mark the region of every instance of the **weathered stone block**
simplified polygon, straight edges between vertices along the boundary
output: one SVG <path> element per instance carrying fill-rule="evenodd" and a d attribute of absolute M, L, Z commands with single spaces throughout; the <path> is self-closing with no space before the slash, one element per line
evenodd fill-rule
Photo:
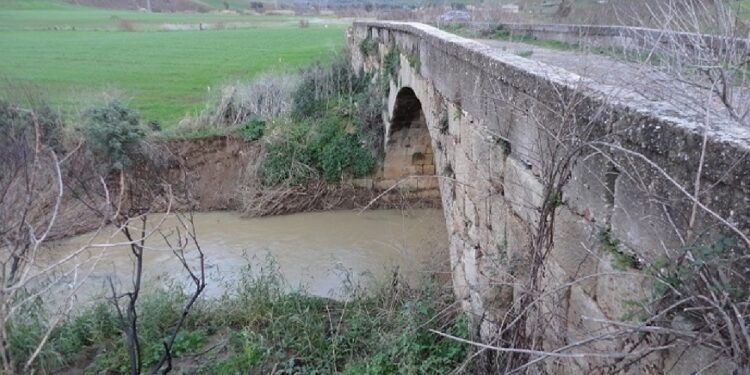
<path fill-rule="evenodd" d="M 622 242 L 634 251 L 639 258 L 652 259 L 664 253 L 665 249 L 676 249 L 682 246 L 676 234 L 674 227 L 665 213 L 665 208 L 671 203 L 655 199 L 658 195 L 643 190 L 650 188 L 620 174 L 615 183 L 614 210 L 611 221 L 612 233 L 616 240 Z M 681 216 L 673 216 L 671 222 L 678 223 L 684 220 Z"/>
<path fill-rule="evenodd" d="M 717 375 L 730 375 L 737 374 L 733 369 L 733 364 L 727 359 L 720 359 L 716 361 L 717 353 L 712 350 L 698 346 L 693 346 L 679 345 L 678 347 L 669 351 L 665 357 L 663 368 L 667 370 L 666 375 L 673 375 L 696 374 L 699 370 L 706 374 Z"/>
<path fill-rule="evenodd" d="M 650 288 L 647 277 L 636 270 L 624 271 L 616 269 L 612 264 L 612 257 L 608 254 L 603 254 L 599 266 L 598 271 L 601 275 L 596 279 L 596 300 L 605 315 L 610 319 L 617 320 L 627 318 L 630 320 L 637 318 L 639 311 L 638 306 L 643 303 L 648 295 L 646 291 Z"/>
<path fill-rule="evenodd" d="M 388 189 L 395 185 L 398 182 L 395 180 L 386 179 L 382 179 L 374 182 L 374 187 L 379 190 L 383 190 Z"/>
<path fill-rule="evenodd" d="M 523 112 L 516 108 L 514 111 L 515 116 L 513 117 L 514 121 L 511 125 L 509 130 L 507 136 L 512 148 L 512 153 L 514 157 L 523 162 L 534 166 L 541 170 L 545 158 L 541 148 L 544 147 L 542 134 L 540 132 L 538 121 L 546 121 L 540 118 L 535 118 L 535 114 L 541 114 L 541 112 L 536 112 L 532 110 Z"/>
<path fill-rule="evenodd" d="M 498 245 L 507 241 L 506 235 L 507 229 L 507 221 L 508 215 L 512 215 L 504 198 L 500 196 L 492 196 L 490 200 L 489 213 L 491 230 L 494 235 L 494 240 Z"/>
<path fill-rule="evenodd" d="M 439 183 L 437 177 L 420 177 L 416 178 L 417 182 L 418 190 L 422 191 L 426 190 L 431 191 L 436 191 L 439 187 Z M 423 173 L 427 176 L 431 176 L 435 173 Z"/>
<path fill-rule="evenodd" d="M 366 189 L 372 189 L 374 184 L 374 182 L 372 178 L 360 178 L 356 179 L 352 179 L 351 182 L 355 187 L 358 187 Z"/>
<path fill-rule="evenodd" d="M 473 174 L 475 167 L 464 151 L 460 146 L 455 153 L 455 165 L 453 165 L 453 170 L 456 179 L 459 183 L 467 185 L 473 185 L 474 181 L 470 179 Z"/>
<path fill-rule="evenodd" d="M 436 173 L 436 169 L 434 164 L 430 164 L 428 165 L 424 165 L 423 170 L 423 174 L 426 175 L 435 175 Z"/>
<path fill-rule="evenodd" d="M 476 245 L 467 244 L 470 246 L 467 246 L 463 249 L 464 253 L 463 259 L 464 263 L 464 270 L 466 274 L 466 280 L 469 284 L 469 289 L 479 289 L 479 259 L 477 258 L 480 254 L 477 252 Z"/>
<path fill-rule="evenodd" d="M 614 209 L 614 198 L 615 180 L 618 174 L 608 159 L 600 154 L 595 154 L 581 158 L 573 168 L 570 179 L 563 190 L 563 198 L 567 206 L 575 212 L 600 225 L 607 225 Z"/>
<path fill-rule="evenodd" d="M 506 199 L 514 211 L 524 220 L 531 225 L 537 225 L 540 214 L 540 209 L 544 200 L 544 188 L 542 184 L 526 165 L 512 157 L 506 160 L 505 166 L 504 189 Z"/>
<path fill-rule="evenodd" d="M 598 253 L 599 246 L 596 236 L 598 229 L 582 217 L 574 214 L 565 207 L 558 209 L 553 233 L 554 245 L 550 254 L 552 258 L 565 271 L 566 281 L 581 280 L 578 284 L 591 296 L 595 296 L 597 279 L 590 276 L 596 274 L 599 262 Z"/>
<path fill-rule="evenodd" d="M 568 343 L 567 313 L 569 308 L 570 287 L 563 288 L 566 278 L 565 271 L 552 260 L 545 264 L 542 280 L 542 289 L 544 293 L 539 303 L 542 322 L 533 321 L 529 324 L 543 325 L 545 340 L 543 344 L 545 350 L 551 351 L 564 346 Z M 550 374 L 583 373 L 573 359 L 552 357 L 544 361 L 543 368 Z"/>
<path fill-rule="evenodd" d="M 606 317 L 596 304 L 594 300 L 585 293 L 582 288 L 573 285 L 570 290 L 569 307 L 567 315 L 567 323 L 568 341 L 571 343 L 577 342 L 604 335 L 611 332 L 613 329 L 606 324 L 598 322 L 606 319 Z M 579 346 L 572 352 L 585 353 L 605 353 L 617 351 L 617 344 L 611 340 L 598 339 L 592 341 L 591 344 Z M 585 373 L 591 373 L 595 371 L 597 367 L 605 365 L 609 359 L 590 356 L 591 357 L 576 358 L 578 365 L 583 369 Z"/>

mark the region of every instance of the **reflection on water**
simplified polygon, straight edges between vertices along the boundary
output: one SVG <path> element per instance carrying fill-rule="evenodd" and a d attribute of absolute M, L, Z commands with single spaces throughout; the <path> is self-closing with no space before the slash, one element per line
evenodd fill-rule
<path fill-rule="evenodd" d="M 380 210 L 361 213 L 344 211 L 309 213 L 263 218 L 247 219 L 234 212 L 195 213 L 194 221 L 199 243 L 205 254 L 209 282 L 208 295 L 216 295 L 224 291 L 222 285 L 236 279 L 239 271 L 251 263 L 265 264 L 269 255 L 274 259 L 290 287 L 304 286 L 310 293 L 322 296 L 332 296 L 339 292 L 347 275 L 354 277 L 355 281 L 364 281 L 363 275 L 371 275 L 380 280 L 395 267 L 413 283 L 425 272 L 435 271 L 448 261 L 447 236 L 441 210 Z M 133 267 L 133 258 L 128 246 L 89 249 L 79 258 L 90 263 L 97 262 L 86 286 L 78 293 L 90 296 L 103 294 L 108 288 L 107 278 L 114 276 L 128 289 Z M 144 278 L 151 281 L 150 285 L 162 285 L 166 279 L 184 280 L 186 275 L 160 235 L 156 234 L 147 240 L 144 265 Z M 50 250 L 53 258 L 85 244 L 92 239 L 93 233 L 55 242 Z M 125 241 L 122 235 L 113 236 L 111 231 L 97 235 L 92 243 L 115 243 Z M 164 228 L 167 232 L 176 225 L 174 219 L 165 218 Z M 159 221 L 162 217 L 155 215 L 150 218 L 151 222 Z M 196 259 L 193 250 L 187 258 Z"/>

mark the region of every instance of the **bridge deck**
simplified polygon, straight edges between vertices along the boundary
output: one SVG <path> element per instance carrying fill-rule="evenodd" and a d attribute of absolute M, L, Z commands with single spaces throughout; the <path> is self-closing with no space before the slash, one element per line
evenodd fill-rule
<path fill-rule="evenodd" d="M 715 95 L 709 99 L 705 93 L 701 92 L 694 86 L 684 81 L 666 74 L 652 65 L 627 62 L 622 59 L 593 52 L 551 49 L 519 42 L 478 39 L 477 41 L 487 46 L 512 54 L 524 57 L 534 62 L 555 66 L 566 70 L 597 83 L 599 87 L 610 87 L 610 94 L 615 97 L 637 96 L 655 102 L 668 102 L 685 115 L 692 114 L 698 117 L 704 117 L 700 123 L 705 123 L 705 113 L 695 113 L 696 108 L 713 108 L 708 121 L 714 127 L 723 127 L 725 132 L 727 124 L 737 123 L 728 114 L 725 107 Z M 750 141 L 750 134 L 741 125 L 732 132 L 743 135 L 739 137 Z"/>

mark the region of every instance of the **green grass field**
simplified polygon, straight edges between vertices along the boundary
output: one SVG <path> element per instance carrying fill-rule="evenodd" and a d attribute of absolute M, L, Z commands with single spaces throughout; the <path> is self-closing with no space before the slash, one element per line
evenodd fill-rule
<path fill-rule="evenodd" d="M 71 113 L 105 93 L 116 93 L 142 113 L 145 120 L 158 120 L 166 127 L 174 126 L 185 114 L 201 109 L 209 87 L 215 90 L 228 80 L 250 78 L 259 72 L 294 68 L 328 56 L 342 47 L 346 25 L 342 22 L 322 20 L 311 22 L 310 28 L 298 28 L 297 19 L 289 17 L 271 17 L 212 14 L 171 13 L 151 14 L 76 7 L 50 0 L 0 0 L 0 77 L 16 85 L 31 85 L 46 91 L 51 104 Z M 159 24 L 190 24 L 239 22 L 242 28 L 200 31 L 158 31 Z M 120 30 L 111 16 L 131 21 L 137 31 L 129 32 Z"/>

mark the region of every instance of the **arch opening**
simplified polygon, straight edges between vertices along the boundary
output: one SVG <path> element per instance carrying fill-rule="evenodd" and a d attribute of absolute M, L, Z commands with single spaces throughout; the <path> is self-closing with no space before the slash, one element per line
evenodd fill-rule
<path fill-rule="evenodd" d="M 435 176 L 435 167 L 431 139 L 421 103 L 413 90 L 407 86 L 398 91 L 388 131 L 386 135 L 384 167 L 383 177 L 387 180 L 399 181 L 411 176 L 416 176 L 403 181 L 399 186 L 403 189 L 414 191 L 437 191 L 438 183 L 436 178 L 422 178 L 418 176 Z"/>

